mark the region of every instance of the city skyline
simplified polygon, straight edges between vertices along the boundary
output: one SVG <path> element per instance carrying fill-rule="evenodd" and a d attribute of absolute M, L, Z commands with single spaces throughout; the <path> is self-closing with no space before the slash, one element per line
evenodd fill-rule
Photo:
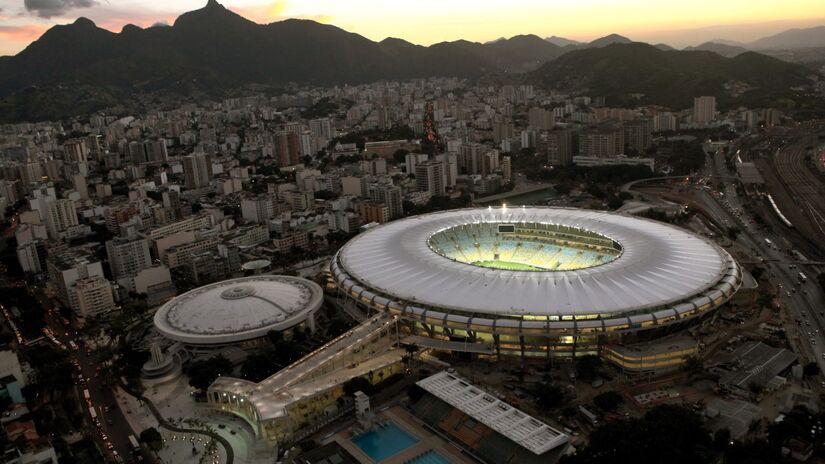
<path fill-rule="evenodd" d="M 585 42 L 613 33 L 624 35 L 634 40 L 652 43 L 665 43 L 679 48 L 717 39 L 747 42 L 792 28 L 803 28 L 825 24 L 825 4 L 810 0 L 793 0 L 779 8 L 774 3 L 733 1 L 720 6 L 707 0 L 664 7 L 647 0 L 635 0 L 629 3 L 610 0 L 589 0 L 585 2 L 537 2 L 533 0 L 518 0 L 505 6 L 489 2 L 470 2 L 463 0 L 445 6 L 429 0 L 411 6 L 392 4 L 373 5 L 364 0 L 342 4 L 325 0 L 309 2 L 236 0 L 221 2 L 229 9 L 257 23 L 264 24 L 292 18 L 308 19 L 333 25 L 376 41 L 389 37 L 396 37 L 421 45 L 464 39 L 480 43 L 521 34 L 534 34 L 542 37 L 557 36 Z M 71 23 L 78 17 L 88 17 L 101 27 L 118 33 L 126 23 L 145 27 L 172 23 L 181 14 L 205 6 L 202 0 L 187 0 L 170 5 L 153 0 L 132 0 L 115 5 L 94 0 L 25 0 L 22 5 L 18 1 L 0 0 L 0 55 L 15 55 L 54 25 Z"/>

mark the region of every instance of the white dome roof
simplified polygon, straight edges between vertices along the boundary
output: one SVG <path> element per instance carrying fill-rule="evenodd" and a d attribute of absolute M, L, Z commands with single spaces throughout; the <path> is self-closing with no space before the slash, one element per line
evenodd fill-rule
<path fill-rule="evenodd" d="M 463 209 L 416 216 L 379 226 L 354 238 L 339 253 L 332 272 L 346 289 L 355 284 L 391 300 L 443 309 L 493 315 L 575 316 L 598 314 L 626 315 L 642 309 L 654 309 L 715 295 L 714 288 L 737 271 L 735 262 L 724 250 L 691 232 L 665 223 L 613 213 L 567 208 L 518 207 L 502 209 Z M 549 272 L 515 271 L 480 267 L 444 258 L 428 246 L 428 239 L 438 232 L 458 226 L 476 223 L 529 223 L 562 225 L 583 229 L 615 240 L 622 248 L 621 255 L 609 263 L 584 269 Z"/>
<path fill-rule="evenodd" d="M 295 277 L 265 275 L 222 281 L 197 288 L 181 295 L 168 302 L 157 311 L 154 318 L 156 328 L 166 337 L 186 343 L 197 344 L 220 344 L 241 341 L 260 337 L 272 330 L 283 330 L 299 324 L 320 307 L 322 299 L 322 289 L 312 281 Z"/>

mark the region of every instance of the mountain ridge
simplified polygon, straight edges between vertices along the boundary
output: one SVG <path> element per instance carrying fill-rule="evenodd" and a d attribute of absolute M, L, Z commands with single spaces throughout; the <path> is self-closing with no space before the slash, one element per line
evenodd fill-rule
<path fill-rule="evenodd" d="M 68 117 L 81 111 L 93 111 L 119 101 L 130 101 L 142 93 L 163 92 L 179 95 L 219 95 L 248 85 L 281 86 L 296 83 L 311 85 L 361 84 L 375 81 L 443 76 L 476 79 L 487 75 L 511 81 L 522 79 L 521 74 L 553 69 L 547 65 L 574 53 L 607 54 L 602 58 L 610 60 L 627 52 L 623 48 L 637 45 L 625 36 L 611 34 L 587 43 L 557 45 L 531 33 L 486 43 L 459 40 L 424 46 L 396 38 L 387 38 L 378 42 L 334 26 L 303 19 L 290 19 L 264 24 L 255 23 L 226 8 L 215 0 L 209 0 L 205 7 L 180 15 L 171 26 L 143 28 L 126 26 L 118 33 L 99 28 L 88 18 L 79 18 L 71 24 L 55 26 L 15 56 L 0 58 L 0 120 L 36 120 Z M 767 68 L 776 68 L 775 62 L 763 62 Z M 588 68 L 579 68 L 578 73 L 590 73 Z M 680 55 L 678 51 L 659 52 Z"/>

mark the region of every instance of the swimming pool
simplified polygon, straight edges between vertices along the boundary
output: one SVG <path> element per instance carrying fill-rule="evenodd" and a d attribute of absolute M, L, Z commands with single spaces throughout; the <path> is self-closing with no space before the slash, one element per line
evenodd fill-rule
<path fill-rule="evenodd" d="M 407 464 L 450 464 L 450 462 L 440 454 L 435 451 L 431 450 L 407 462 Z"/>
<path fill-rule="evenodd" d="M 379 462 L 415 444 L 418 440 L 409 434 L 392 422 L 387 422 L 359 435 L 352 439 L 353 443 L 356 445 L 374 461 Z"/>

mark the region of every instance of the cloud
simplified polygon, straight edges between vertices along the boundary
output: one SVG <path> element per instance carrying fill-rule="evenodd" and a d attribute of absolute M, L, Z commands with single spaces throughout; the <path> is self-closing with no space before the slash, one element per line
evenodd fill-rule
<path fill-rule="evenodd" d="M 97 4 L 96 0 L 24 0 L 24 5 L 27 11 L 35 13 L 39 16 L 45 18 L 49 18 L 62 15 L 69 9 L 78 8 L 88 8 Z"/>

